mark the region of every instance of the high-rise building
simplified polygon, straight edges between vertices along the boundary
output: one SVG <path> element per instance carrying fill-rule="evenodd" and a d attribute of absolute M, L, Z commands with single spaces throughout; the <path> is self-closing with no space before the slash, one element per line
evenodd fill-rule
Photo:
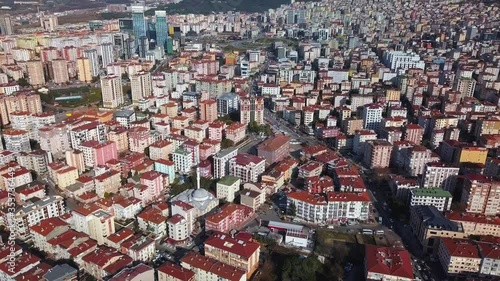
<path fill-rule="evenodd" d="M 124 43 L 124 51 L 125 59 L 130 59 L 135 53 L 136 45 L 135 41 L 131 38 L 127 38 Z"/>
<path fill-rule="evenodd" d="M 40 60 L 31 60 L 26 62 L 27 71 L 29 82 L 32 86 L 36 87 L 44 85 L 46 81 L 45 80 L 44 71 L 42 63 Z"/>
<path fill-rule="evenodd" d="M 40 23 L 42 28 L 46 31 L 51 32 L 55 31 L 55 27 L 58 26 L 58 17 L 54 15 L 47 15 L 49 16 L 44 16 L 40 18 Z"/>
<path fill-rule="evenodd" d="M 69 81 L 68 64 L 66 60 L 60 59 L 56 60 L 51 61 L 53 77 L 53 82 L 57 84 L 61 84 L 65 83 Z"/>
<path fill-rule="evenodd" d="M 89 60 L 90 74 L 91 72 L 92 77 L 96 77 L 99 76 L 99 63 L 98 54 L 96 49 L 88 49 L 83 52 L 83 56 Z"/>
<path fill-rule="evenodd" d="M 9 15 L 1 15 L 0 18 L 0 33 L 3 35 L 12 35 L 13 33 L 13 29 L 11 19 Z"/>
<path fill-rule="evenodd" d="M 77 63 L 78 77 L 79 81 L 87 83 L 92 81 L 92 75 L 89 60 L 90 59 L 83 57 L 77 59 Z"/>
<path fill-rule="evenodd" d="M 140 36 L 138 40 L 138 47 L 139 57 L 141 58 L 145 58 L 148 50 L 149 50 L 149 42 L 147 37 L 145 36 Z"/>
<path fill-rule="evenodd" d="M 101 86 L 103 103 L 103 107 L 108 108 L 116 108 L 124 103 L 123 89 L 121 77 L 112 75 L 105 77 L 101 78 Z"/>
<path fill-rule="evenodd" d="M 262 97 L 252 96 L 248 98 L 242 98 L 240 101 L 240 123 L 247 125 L 251 122 L 255 121 L 260 125 L 264 125 L 264 102 Z"/>
<path fill-rule="evenodd" d="M 141 4 L 135 4 L 131 5 L 132 16 L 133 26 L 133 34 L 137 42 L 138 39 L 143 36 L 146 36 L 146 23 L 144 14 L 145 10 L 145 6 Z"/>
<path fill-rule="evenodd" d="M 370 169 L 379 168 L 385 168 L 389 167 L 390 162 L 390 158 L 392 150 L 392 145 L 388 141 L 382 140 L 370 140 L 366 142 L 364 153 L 364 157 L 363 161 Z"/>
<path fill-rule="evenodd" d="M 206 100 L 201 102 L 199 107 L 200 109 L 200 119 L 203 120 L 211 122 L 217 119 L 217 102 L 213 100 Z"/>
<path fill-rule="evenodd" d="M 111 43 L 104 43 L 100 45 L 100 48 L 102 60 L 102 66 L 105 67 L 114 62 L 113 44 Z"/>
<path fill-rule="evenodd" d="M 151 95 L 152 91 L 151 76 L 149 72 L 146 72 L 142 71 L 135 74 L 130 77 L 132 100 L 133 103 L 137 103 L 142 99 Z"/>
<path fill-rule="evenodd" d="M 233 93 L 225 93 L 217 97 L 217 110 L 218 116 L 225 116 L 231 113 L 238 111 L 239 107 L 239 97 L 237 94 Z"/>
<path fill-rule="evenodd" d="M 472 213 L 477 213 L 494 216 L 498 214 L 500 210 L 500 182 L 480 174 L 466 174 L 464 177 L 464 182 L 462 191 L 461 202 L 467 204 L 466 211 Z"/>
<path fill-rule="evenodd" d="M 155 11 L 155 19 L 156 39 L 156 46 L 160 46 L 162 50 L 165 50 L 165 45 L 166 39 L 168 35 L 168 27 L 166 15 L 166 11 Z"/>
<path fill-rule="evenodd" d="M 382 120 L 382 113 L 384 109 L 385 108 L 381 105 L 377 104 L 368 104 L 363 107 L 362 117 L 363 121 L 363 128 L 378 131 L 379 128 Z"/>

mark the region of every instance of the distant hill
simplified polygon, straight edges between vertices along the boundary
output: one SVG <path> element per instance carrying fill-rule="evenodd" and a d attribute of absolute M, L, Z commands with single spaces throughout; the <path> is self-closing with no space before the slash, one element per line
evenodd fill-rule
<path fill-rule="evenodd" d="M 290 0 L 184 0 L 176 4 L 162 5 L 155 10 L 165 9 L 168 14 L 186 14 L 190 13 L 197 14 L 206 14 L 231 11 L 237 11 L 253 13 L 256 12 L 264 12 L 271 8 L 276 8 L 283 4 L 290 4 Z M 148 11 L 148 14 L 154 14 L 154 11 Z M 309 1 L 313 0 L 306 0 Z"/>

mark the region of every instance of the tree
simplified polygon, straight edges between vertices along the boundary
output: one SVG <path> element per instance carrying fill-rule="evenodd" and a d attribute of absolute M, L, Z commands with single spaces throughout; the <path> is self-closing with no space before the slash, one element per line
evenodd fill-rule
<path fill-rule="evenodd" d="M 104 194 L 104 198 L 107 199 L 111 197 L 112 195 L 112 193 L 106 192 Z"/>
<path fill-rule="evenodd" d="M 40 144 L 38 143 L 39 142 L 33 139 L 30 139 L 30 145 L 33 150 L 37 150 L 40 149 Z"/>
<path fill-rule="evenodd" d="M 234 142 L 231 140 L 224 138 L 221 143 L 221 148 L 223 149 L 228 148 L 234 146 Z"/>
<path fill-rule="evenodd" d="M 26 78 L 22 77 L 17 81 L 17 82 L 20 87 L 26 87 L 30 86 L 30 85 Z"/>

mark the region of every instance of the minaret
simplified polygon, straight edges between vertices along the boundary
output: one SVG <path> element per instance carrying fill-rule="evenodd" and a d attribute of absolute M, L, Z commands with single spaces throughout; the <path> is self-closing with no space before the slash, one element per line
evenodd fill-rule
<path fill-rule="evenodd" d="M 196 168 L 196 170 L 197 184 L 196 189 L 199 189 L 200 187 L 200 169 L 198 165 Z"/>

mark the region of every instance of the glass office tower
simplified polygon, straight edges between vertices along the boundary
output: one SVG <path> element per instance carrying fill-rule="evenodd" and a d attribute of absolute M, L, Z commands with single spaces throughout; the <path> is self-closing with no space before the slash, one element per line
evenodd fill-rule
<path fill-rule="evenodd" d="M 165 44 L 168 34 L 168 26 L 166 16 L 166 11 L 155 11 L 155 20 L 156 40 L 156 46 L 160 46 L 163 51 L 165 48 Z"/>
<path fill-rule="evenodd" d="M 145 36 L 146 36 L 146 30 L 147 32 L 145 17 L 144 15 L 145 9 L 144 5 L 138 4 L 133 4 L 135 5 L 131 5 L 132 14 L 133 28 L 133 34 L 136 41 L 137 42 L 138 42 L 138 38 Z"/>

